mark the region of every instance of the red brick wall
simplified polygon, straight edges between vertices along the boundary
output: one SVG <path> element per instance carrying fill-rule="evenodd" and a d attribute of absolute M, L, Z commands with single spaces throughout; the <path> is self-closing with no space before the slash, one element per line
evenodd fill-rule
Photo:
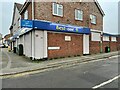
<path fill-rule="evenodd" d="M 90 52 L 90 54 L 93 54 L 100 53 L 101 48 L 100 43 L 99 41 L 92 41 L 91 38 L 92 36 L 90 34 L 90 40 L 89 38 L 90 44 L 90 48 L 89 46 Z"/>
<path fill-rule="evenodd" d="M 79 3 L 77 2 L 73 2 L 59 3 L 63 5 L 63 17 L 55 16 L 52 14 L 52 3 L 50 2 L 38 2 L 36 3 L 35 4 L 35 19 L 41 20 L 45 20 L 49 21 L 62 23 L 65 24 L 70 24 L 80 26 L 84 26 L 97 30 L 103 30 L 103 17 L 99 10 L 94 2 L 83 2 Z M 81 21 L 75 20 L 75 9 L 78 9 L 83 10 L 84 14 L 83 13 L 84 17 L 83 15 L 83 21 Z M 90 23 L 90 16 L 88 15 L 93 14 L 97 16 L 97 24 L 95 25 Z"/>
<path fill-rule="evenodd" d="M 48 32 L 48 47 L 60 47 L 60 50 L 48 50 L 48 58 L 49 58 L 64 57 L 78 55 L 82 55 L 83 53 L 83 47 L 82 49 L 83 45 L 83 36 L 79 34 L 72 34 L 58 33 L 54 33 Z M 65 36 L 71 36 L 71 41 L 65 41 Z"/>
<path fill-rule="evenodd" d="M 118 36 L 117 39 L 117 50 L 120 50 L 120 36 Z"/>
<path fill-rule="evenodd" d="M 110 45 L 111 52 L 112 51 L 117 51 L 117 42 L 112 42 L 111 40 Z"/>
<path fill-rule="evenodd" d="M 110 42 L 108 41 L 103 41 L 102 47 L 103 51 L 104 52 L 105 52 L 105 48 L 106 46 L 110 47 Z"/>
<path fill-rule="evenodd" d="M 90 41 L 90 54 L 93 54 L 100 53 L 100 42 L 96 41 Z"/>

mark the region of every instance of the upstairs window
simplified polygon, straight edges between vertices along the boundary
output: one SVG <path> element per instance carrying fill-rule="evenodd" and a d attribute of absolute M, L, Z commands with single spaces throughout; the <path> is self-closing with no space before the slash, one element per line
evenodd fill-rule
<path fill-rule="evenodd" d="M 92 24 L 96 24 L 96 16 L 92 14 L 90 16 L 91 22 Z"/>
<path fill-rule="evenodd" d="M 59 4 L 53 3 L 53 15 L 60 16 L 62 17 L 63 15 L 63 5 Z"/>
<path fill-rule="evenodd" d="M 28 10 L 26 10 L 24 14 L 24 19 L 28 19 Z"/>
<path fill-rule="evenodd" d="M 80 10 L 75 9 L 75 19 L 78 20 L 83 20 L 83 12 L 84 11 Z"/>

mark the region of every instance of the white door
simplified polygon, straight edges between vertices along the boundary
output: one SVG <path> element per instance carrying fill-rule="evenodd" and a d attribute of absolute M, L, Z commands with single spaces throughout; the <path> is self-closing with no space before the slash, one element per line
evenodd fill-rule
<path fill-rule="evenodd" d="M 84 34 L 83 37 L 83 54 L 89 54 L 89 35 Z"/>
<path fill-rule="evenodd" d="M 42 31 L 37 31 L 36 29 L 35 34 L 35 57 L 36 59 L 40 59 L 44 58 L 44 32 Z"/>

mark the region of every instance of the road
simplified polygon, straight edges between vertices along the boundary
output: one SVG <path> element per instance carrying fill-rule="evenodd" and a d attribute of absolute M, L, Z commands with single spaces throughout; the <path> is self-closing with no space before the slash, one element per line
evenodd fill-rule
<path fill-rule="evenodd" d="M 35 74 L 22 76 L 21 77 L 17 77 L 6 79 L 1 80 L 3 81 L 2 84 L 3 88 L 118 88 L 118 77 L 119 79 L 118 67 L 120 63 L 119 62 L 118 57 L 112 57 L 114 58 L 109 58 L 105 60 L 96 62 L 92 62 L 69 67 L 65 67 L 58 69 Z"/>

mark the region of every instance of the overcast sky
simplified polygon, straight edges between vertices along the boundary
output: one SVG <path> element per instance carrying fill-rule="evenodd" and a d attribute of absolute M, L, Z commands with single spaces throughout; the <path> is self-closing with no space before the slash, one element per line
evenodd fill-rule
<path fill-rule="evenodd" d="M 98 0 L 98 1 L 102 8 L 105 13 L 104 22 L 104 32 L 110 33 L 113 34 L 117 34 L 118 32 L 118 1 L 120 0 Z M 8 0 L 0 0 L 0 34 L 1 32 L 4 36 L 5 35 L 9 33 L 9 28 L 11 24 L 12 20 L 13 9 L 14 3 L 15 2 L 20 3 L 24 3 L 25 0 L 9 0 L 9 3 Z"/>

